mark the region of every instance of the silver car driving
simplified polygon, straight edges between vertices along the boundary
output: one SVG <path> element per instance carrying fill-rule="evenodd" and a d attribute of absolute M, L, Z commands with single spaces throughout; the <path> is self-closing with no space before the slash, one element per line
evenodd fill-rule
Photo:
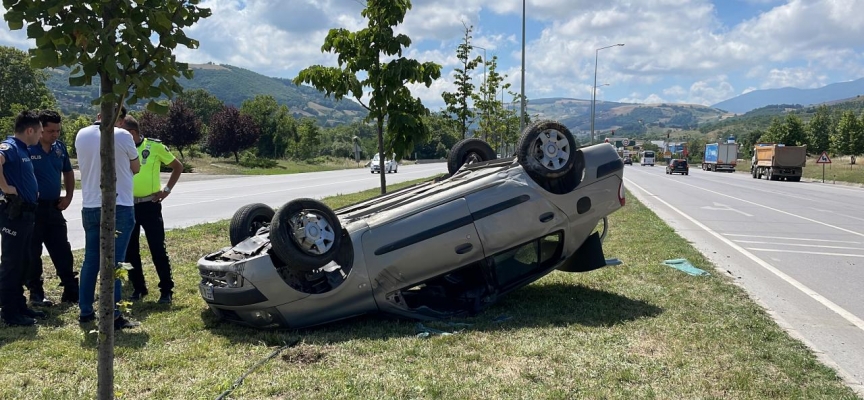
<path fill-rule="evenodd" d="M 275 211 L 263 203 L 247 205 L 236 212 L 230 226 L 230 246 L 200 258 L 198 266 L 201 277 L 200 294 L 208 306 L 219 318 L 257 327 L 307 327 L 374 312 L 422 320 L 476 314 L 501 296 L 535 281 L 553 271 L 584 272 L 607 266 L 598 225 L 606 229 L 606 216 L 624 206 L 623 163 L 610 143 L 578 148 L 570 131 L 555 121 L 539 121 L 524 130 L 515 157 L 497 160 L 491 146 L 474 137 L 455 144 L 448 160 L 449 175 L 335 210 L 314 199 L 294 199 Z"/>

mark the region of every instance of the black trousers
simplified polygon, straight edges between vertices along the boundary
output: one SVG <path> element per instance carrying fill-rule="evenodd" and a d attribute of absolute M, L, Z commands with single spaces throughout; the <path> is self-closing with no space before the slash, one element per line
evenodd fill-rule
<path fill-rule="evenodd" d="M 165 229 L 161 211 L 162 207 L 161 203 L 146 201 L 135 205 L 135 223 L 126 253 L 126 262 L 131 263 L 132 269 L 127 274 L 135 292 L 142 293 L 148 292 L 143 272 L 140 251 L 140 232 L 143 228 L 159 280 L 159 288 L 162 293 L 171 294 L 174 286 L 169 259 L 165 244 Z"/>
<path fill-rule="evenodd" d="M 20 314 L 26 307 L 26 300 L 23 293 L 23 273 L 27 270 L 30 257 L 29 252 L 32 233 L 35 221 L 35 214 L 31 212 L 25 212 L 13 219 L 8 216 L 5 203 L 0 203 L 0 253 L 0 300 L 3 315 Z"/>
<path fill-rule="evenodd" d="M 61 210 L 56 208 L 57 201 L 40 201 L 37 206 L 31 248 L 31 261 L 28 269 L 25 273 L 25 284 L 32 293 L 36 292 L 44 293 L 42 283 L 43 266 L 42 259 L 42 249 L 43 243 L 54 265 L 58 278 L 63 286 L 76 284 L 73 266 L 73 257 L 70 244 L 68 240 L 68 231 L 66 221 Z"/>

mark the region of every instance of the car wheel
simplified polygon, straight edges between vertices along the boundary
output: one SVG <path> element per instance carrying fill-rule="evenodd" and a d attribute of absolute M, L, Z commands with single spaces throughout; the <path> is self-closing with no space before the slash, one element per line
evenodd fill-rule
<path fill-rule="evenodd" d="M 453 147 L 448 157 L 448 164 L 447 162 L 448 171 L 451 175 L 456 173 L 463 165 L 492 160 L 496 159 L 496 154 L 489 144 L 478 138 L 468 138 L 456 143 Z"/>
<path fill-rule="evenodd" d="M 556 178 L 564 175 L 572 168 L 576 161 L 575 153 L 577 149 L 574 137 L 567 127 L 555 121 L 539 121 L 524 131 L 517 147 L 517 157 L 519 162 L 525 170 L 532 174 L 545 178 Z"/>
<path fill-rule="evenodd" d="M 234 246 L 250 237 L 254 236 L 259 229 L 269 225 L 275 213 L 271 207 L 265 204 L 255 203 L 243 206 L 235 212 L 229 226 L 229 236 L 231 245 Z"/>
<path fill-rule="evenodd" d="M 278 258 L 286 263 L 289 269 L 300 271 L 311 271 L 319 268 L 332 261 L 339 249 L 342 237 L 342 229 L 338 217 L 331 209 L 319 201 L 312 199 L 296 199 L 287 203 L 276 212 L 270 226 L 270 237 L 273 250 Z"/>

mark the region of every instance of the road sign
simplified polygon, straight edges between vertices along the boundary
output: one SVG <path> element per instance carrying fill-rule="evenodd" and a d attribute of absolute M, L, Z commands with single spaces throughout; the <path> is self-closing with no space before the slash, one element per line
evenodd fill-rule
<path fill-rule="evenodd" d="M 817 159 L 816 163 L 819 164 L 830 164 L 832 163 L 830 159 L 827 154 L 827 152 L 823 151 L 819 158 Z"/>
<path fill-rule="evenodd" d="M 623 146 L 626 147 L 630 145 L 630 140 L 628 139 L 623 139 L 622 142 Z"/>
<path fill-rule="evenodd" d="M 667 158 L 671 158 L 672 154 L 670 151 L 666 151 L 664 155 L 666 159 Z"/>

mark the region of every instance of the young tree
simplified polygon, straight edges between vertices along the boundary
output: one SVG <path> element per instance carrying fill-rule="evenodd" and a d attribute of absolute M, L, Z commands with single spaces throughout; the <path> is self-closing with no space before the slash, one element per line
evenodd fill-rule
<path fill-rule="evenodd" d="M 290 113 L 287 106 L 279 104 L 273 96 L 267 95 L 258 95 L 253 98 L 245 101 L 241 105 L 240 112 L 252 118 L 260 129 L 260 135 L 257 145 L 257 153 L 258 157 L 275 158 L 284 158 L 289 144 L 289 139 L 295 139 L 297 135 L 296 121 Z"/>
<path fill-rule="evenodd" d="M 0 46 L 0 118 L 9 118 L 8 129 L 3 129 L 4 135 L 13 131 L 11 125 L 17 112 L 13 112 L 13 104 L 19 104 L 22 110 L 54 109 L 56 105 L 54 96 L 46 85 L 47 76 L 45 72 L 32 68 L 26 52 L 10 47 Z"/>
<path fill-rule="evenodd" d="M 484 140 L 489 141 L 489 137 L 501 124 L 497 115 L 503 110 L 503 106 L 496 98 L 500 88 L 506 75 L 502 75 L 497 72 L 497 56 L 493 56 L 491 60 L 486 60 L 486 65 L 488 69 L 487 77 L 484 84 L 482 84 L 479 93 L 471 93 L 475 107 L 478 111 L 480 120 L 479 125 L 479 129 Z M 507 88 L 510 88 L 508 83 Z"/>
<path fill-rule="evenodd" d="M 838 155 L 853 155 L 853 145 L 851 140 L 853 139 L 854 132 L 859 129 L 859 122 L 853 111 L 847 110 L 841 114 L 833 134 L 830 138 L 832 152 Z"/>
<path fill-rule="evenodd" d="M 473 121 L 475 116 L 473 109 L 468 107 L 468 99 L 473 97 L 474 89 L 471 73 L 483 59 L 479 57 L 470 60 L 470 55 L 473 48 L 470 43 L 472 38 L 471 33 L 474 26 L 466 26 L 462 43 L 457 48 L 457 58 L 463 67 L 455 68 L 453 76 L 456 89 L 456 93 L 443 92 L 442 97 L 446 105 L 446 112 L 452 116 L 455 125 L 458 129 L 463 139 L 467 136 L 468 128 Z"/>
<path fill-rule="evenodd" d="M 255 123 L 253 119 L 247 115 L 241 114 L 237 108 L 230 106 L 224 107 L 222 111 L 218 112 L 211 117 L 211 123 L 209 127 L 209 133 L 207 137 L 206 148 L 208 154 L 219 157 L 229 154 L 233 154 L 237 163 L 240 163 L 239 153 L 243 150 L 253 147 L 257 141 L 260 133 L 259 128 Z"/>
<path fill-rule="evenodd" d="M 113 284 L 116 265 L 114 256 L 116 172 L 114 166 L 114 143 L 113 126 L 120 107 L 125 101 L 133 105 L 139 99 L 173 95 L 182 90 L 176 79 L 181 75 L 191 79 L 192 73 L 186 64 L 178 63 L 172 52 L 179 44 L 195 49 L 199 42 L 186 36 L 183 29 L 210 15 L 210 10 L 197 7 L 199 0 L 117 1 L 43 0 L 38 2 L 23 0 L 2 0 L 6 11 L 4 18 L 11 30 L 23 29 L 27 22 L 27 36 L 35 40 L 36 48 L 31 54 L 31 65 L 36 68 L 58 67 L 62 65 L 74 67 L 69 79 L 72 86 L 89 85 L 94 77 L 99 76 L 101 96 L 93 102 L 101 105 L 101 147 L 102 167 L 101 176 L 102 196 L 100 244 L 99 336 L 98 399 L 113 399 Z M 148 108 L 159 109 L 159 105 L 151 100 Z"/>
<path fill-rule="evenodd" d="M 300 123 L 300 125 L 297 129 L 297 135 L 294 146 L 294 157 L 301 160 L 307 160 L 313 158 L 318 155 L 320 144 L 321 144 L 320 139 L 321 134 L 315 119 L 311 118 L 303 118 Z"/>
<path fill-rule="evenodd" d="M 338 100 L 349 94 L 369 111 L 366 121 L 375 121 L 377 125 L 378 152 L 382 154 L 395 153 L 398 160 L 413 149 L 415 144 L 427 136 L 428 132 L 422 121 L 422 116 L 429 114 L 419 99 L 413 97 L 406 84 L 421 83 L 428 87 L 440 76 L 441 66 L 431 62 L 422 63 L 402 56 L 403 48 L 410 47 L 411 41 L 407 35 L 394 33 L 394 27 L 402 23 L 407 12 L 411 7 L 411 0 L 367 0 L 362 16 L 368 19 L 366 28 L 354 33 L 345 29 L 330 29 L 321 50 L 338 54 L 338 67 L 311 66 L 301 71 L 294 80 L 295 84 L 308 83 L 328 96 L 332 95 Z M 381 193 L 386 193 L 386 174 L 380 174 Z M 388 144 L 384 144 L 384 124 L 387 120 Z M 368 103 L 364 98 L 364 88 L 370 88 Z M 380 165 L 383 171 L 385 157 L 381 157 Z M 363 81 L 357 77 L 362 71 L 364 76 Z"/>
<path fill-rule="evenodd" d="M 202 123 L 194 111 L 181 100 L 175 100 L 170 107 L 166 120 L 166 128 L 161 138 L 166 145 L 176 147 L 182 159 L 185 159 L 183 149 L 200 141 L 202 134 Z"/>
<path fill-rule="evenodd" d="M 184 91 L 178 95 L 177 100 L 181 101 L 195 113 L 201 121 L 203 127 L 209 126 L 212 115 L 222 110 L 224 104 L 220 99 L 203 89 L 196 89 L 192 90 Z"/>
<path fill-rule="evenodd" d="M 167 127 L 167 116 L 158 114 L 149 111 L 145 111 L 138 117 L 141 136 L 163 140 L 167 135 L 168 128 Z"/>
<path fill-rule="evenodd" d="M 807 131 L 810 147 L 809 152 L 813 154 L 820 154 L 821 152 L 829 150 L 830 144 L 830 138 L 835 125 L 831 117 L 830 111 L 827 106 L 821 105 L 816 109 L 816 113 L 810 120 L 807 125 Z"/>

